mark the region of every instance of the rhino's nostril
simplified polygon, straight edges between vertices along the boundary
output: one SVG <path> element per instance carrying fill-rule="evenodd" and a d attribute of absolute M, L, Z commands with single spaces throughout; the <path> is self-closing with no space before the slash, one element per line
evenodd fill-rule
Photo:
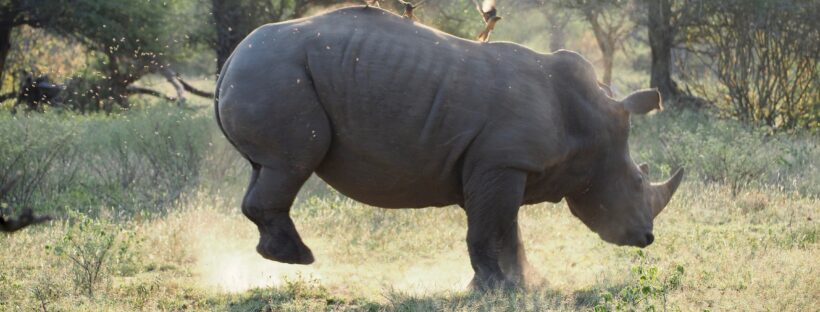
<path fill-rule="evenodd" d="M 649 245 L 653 243 L 654 239 L 654 235 L 652 233 L 648 233 L 647 235 L 646 233 L 646 244 Z"/>

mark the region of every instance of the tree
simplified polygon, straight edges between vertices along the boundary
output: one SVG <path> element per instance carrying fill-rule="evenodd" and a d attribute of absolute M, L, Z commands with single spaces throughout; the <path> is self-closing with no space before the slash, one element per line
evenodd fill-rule
<path fill-rule="evenodd" d="M 549 30 L 550 34 L 550 49 L 553 51 L 566 48 L 566 28 L 570 20 L 571 15 L 564 11 L 558 10 L 547 10 L 542 12 L 547 20 L 548 20 L 550 28 Z"/>
<path fill-rule="evenodd" d="M 649 42 L 651 50 L 651 71 L 650 86 L 658 89 L 664 99 L 673 100 L 677 98 L 680 91 L 671 76 L 670 72 L 672 61 L 672 49 L 674 45 L 676 27 L 671 24 L 672 20 L 671 0 L 646 0 L 646 4 L 648 25 L 647 26 Z"/>
<path fill-rule="evenodd" d="M 689 40 L 687 33 L 687 28 L 704 22 L 703 18 L 707 15 L 702 0 L 643 0 L 646 12 L 645 19 L 641 21 L 647 28 L 648 37 L 651 53 L 650 85 L 658 89 L 667 103 L 676 103 L 682 92 L 672 77 L 672 71 L 674 63 L 673 56 L 673 50 L 679 47 Z"/>
<path fill-rule="evenodd" d="M 12 45 L 11 36 L 13 29 L 22 25 L 39 26 L 43 23 L 59 13 L 47 0 L 0 0 L 0 79 L 4 72 L 6 67 L 5 65 L 7 57 Z M 3 78 L 0 80 L 0 89 L 2 89 Z"/>
<path fill-rule="evenodd" d="M 99 107 L 103 101 L 106 110 L 110 112 L 112 102 L 127 108 L 127 96 L 136 92 L 130 85 L 148 73 L 167 71 L 171 63 L 184 55 L 189 36 L 198 26 L 194 15 L 179 14 L 185 6 L 196 5 L 188 1 L 175 0 L 163 1 L 139 1 L 129 2 L 98 0 L 0 0 L 0 71 L 5 70 L 5 63 L 11 44 L 11 31 L 17 26 L 28 25 L 45 29 L 51 33 L 78 41 L 89 50 L 90 67 L 99 74 L 81 79 L 93 81 L 82 85 L 88 88 L 80 93 L 88 96 Z M 167 74 L 170 80 L 179 80 Z"/>
<path fill-rule="evenodd" d="M 172 83 L 177 83 L 176 73 L 169 69 L 174 62 L 184 57 L 192 44 L 191 35 L 202 25 L 196 22 L 197 18 L 192 14 L 187 14 L 196 3 L 189 1 L 138 1 L 128 2 L 97 0 L 53 0 L 52 6 L 61 9 L 61 13 L 50 20 L 43 27 L 62 36 L 74 38 L 90 50 L 94 75 L 81 78 L 90 81 L 82 85 L 87 91 L 82 93 L 95 104 L 92 108 L 101 107 L 110 112 L 115 103 L 123 107 L 128 107 L 127 96 L 133 94 L 140 93 L 152 95 L 157 92 L 131 86 L 145 74 L 156 73 L 163 75 Z M 184 99 L 181 84 L 175 84 L 179 100 Z"/>
<path fill-rule="evenodd" d="M 564 9 L 561 5 L 560 1 L 556 0 L 525 0 L 517 3 L 518 5 L 517 9 L 523 11 L 535 9 L 539 11 L 547 22 L 549 27 L 547 31 L 550 37 L 549 48 L 553 51 L 566 48 L 566 28 L 570 20 L 571 15 L 569 11 Z"/>
<path fill-rule="evenodd" d="M 477 10 L 473 1 L 469 0 L 451 0 L 447 1 L 431 1 L 425 2 L 424 13 L 428 14 L 425 22 L 445 32 L 462 38 L 475 39 L 481 29 L 485 28 L 485 23 L 482 16 Z M 500 8 L 502 13 L 504 8 Z"/>
<path fill-rule="evenodd" d="M 211 0 L 211 11 L 216 34 L 212 46 L 216 54 L 218 72 L 239 42 L 252 31 L 256 28 L 264 24 L 300 17 L 307 13 L 309 8 L 315 6 L 324 6 L 343 2 L 339 0 L 260 0 Z"/>
<path fill-rule="evenodd" d="M 591 27 L 602 55 L 604 70 L 602 82 L 607 85 L 611 84 L 612 76 L 612 68 L 614 63 L 615 53 L 621 46 L 626 37 L 633 27 L 631 20 L 633 12 L 636 7 L 634 1 L 630 0 L 619 1 L 597 0 L 563 0 L 563 6 L 574 9 L 579 11 Z"/>
<path fill-rule="evenodd" d="M 726 0 L 719 2 L 706 2 L 706 14 L 702 21 L 687 28 L 685 49 L 696 55 L 715 80 L 703 79 L 702 75 L 693 80 L 691 84 L 699 84 L 703 94 L 711 90 L 714 100 L 725 113 L 743 121 L 759 123 L 776 128 L 817 127 L 820 123 L 820 52 L 820 22 L 817 17 L 820 12 L 820 2 L 808 0 L 759 1 Z"/>

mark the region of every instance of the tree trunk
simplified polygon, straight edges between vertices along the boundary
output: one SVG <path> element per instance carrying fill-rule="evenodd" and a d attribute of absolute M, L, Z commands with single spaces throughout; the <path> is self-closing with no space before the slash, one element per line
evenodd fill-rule
<path fill-rule="evenodd" d="M 650 85 L 658 89 L 664 99 L 672 100 L 669 102 L 674 102 L 677 98 L 680 92 L 676 84 L 671 77 L 670 71 L 672 63 L 671 51 L 674 43 L 675 31 L 671 24 L 671 5 L 670 0 L 647 0 L 648 18 L 648 36 L 652 54 L 651 65 L 651 78 Z"/>
<path fill-rule="evenodd" d="M 2 90 L 5 71 L 5 65 L 8 54 L 11 49 L 11 34 L 14 27 L 10 24 L 4 24 L 0 26 L 0 90 Z"/>
<path fill-rule="evenodd" d="M 598 13 L 590 9 L 584 11 L 585 16 L 591 27 L 597 43 L 602 54 L 604 69 L 604 74 L 602 80 L 602 82 L 608 86 L 611 86 L 612 70 L 616 48 L 616 41 L 620 38 L 615 38 L 613 34 L 618 30 L 610 28 L 606 29 L 601 24 L 598 19 L 600 13 Z"/>
<path fill-rule="evenodd" d="M 551 51 L 554 51 L 565 48 L 566 38 L 566 27 L 569 21 L 569 17 L 567 13 L 559 10 L 547 10 L 544 14 L 549 23 L 550 31 L 549 29 L 550 39 L 549 45 Z"/>
<path fill-rule="evenodd" d="M 279 2 L 280 7 L 274 7 L 271 2 L 258 2 L 251 0 L 212 0 L 212 12 L 216 33 L 216 41 L 214 47 L 217 58 L 217 73 L 219 72 L 226 61 L 235 48 L 244 38 L 247 35 L 257 27 L 265 23 L 278 22 L 283 11 L 284 0 Z"/>
<path fill-rule="evenodd" d="M 310 7 L 335 4 L 345 2 L 340 0 L 305 0 L 283 1 L 233 0 L 211 0 L 212 5 L 211 10 L 216 31 L 216 40 L 214 47 L 217 58 L 217 73 L 218 73 L 236 46 L 254 29 L 266 23 L 272 23 L 291 18 L 298 18 L 305 14 Z"/>
<path fill-rule="evenodd" d="M 214 48 L 216 54 L 217 62 L 216 72 L 219 73 L 223 65 L 232 52 L 234 48 L 241 40 L 243 35 L 238 33 L 239 19 L 241 15 L 242 8 L 232 5 L 234 1 L 224 0 L 212 0 L 212 12 L 216 33 L 216 40 Z"/>
<path fill-rule="evenodd" d="M 605 45 L 601 45 L 601 49 L 603 61 L 604 71 L 602 81 L 606 86 L 611 86 L 613 66 L 614 60 L 615 49 L 613 44 L 609 44 Z"/>
<path fill-rule="evenodd" d="M 554 51 L 565 48 L 566 38 L 566 34 L 565 29 L 566 23 L 560 25 L 552 24 L 551 34 L 549 46 L 550 45 L 550 50 Z"/>

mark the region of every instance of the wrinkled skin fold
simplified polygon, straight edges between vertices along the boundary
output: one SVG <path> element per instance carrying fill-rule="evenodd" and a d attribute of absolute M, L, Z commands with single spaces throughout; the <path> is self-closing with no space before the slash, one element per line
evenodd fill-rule
<path fill-rule="evenodd" d="M 256 250 L 265 258 L 286 263 L 308 264 L 315 261 L 311 251 L 302 241 L 289 214 L 295 196 L 307 178 L 314 173 L 342 193 L 358 201 L 382 208 L 416 208 L 459 204 L 468 216 L 467 244 L 474 273 L 473 286 L 480 289 L 524 284 L 529 267 L 520 237 L 518 214 L 520 205 L 567 199 L 571 212 L 609 243 L 644 247 L 652 243 L 653 220 L 671 198 L 683 175 L 681 170 L 665 183 L 653 184 L 631 158 L 627 146 L 630 116 L 660 109 L 661 99 L 656 90 L 640 90 L 618 101 L 597 83 L 591 64 L 579 54 L 564 50 L 544 55 L 514 43 L 482 43 L 460 39 L 376 8 L 351 7 L 304 19 L 262 26 L 247 37 L 236 49 L 219 76 L 216 93 L 216 119 L 227 138 L 252 165 L 252 174 L 241 210 L 259 228 L 260 240 Z"/>

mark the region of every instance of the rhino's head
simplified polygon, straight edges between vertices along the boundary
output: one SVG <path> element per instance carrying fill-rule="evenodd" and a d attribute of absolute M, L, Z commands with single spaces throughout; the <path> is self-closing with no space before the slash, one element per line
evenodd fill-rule
<path fill-rule="evenodd" d="M 606 121 L 605 138 L 599 142 L 603 147 L 597 155 L 589 179 L 580 190 L 566 197 L 571 212 L 604 240 L 613 244 L 645 247 L 653 242 L 653 220 L 664 208 L 676 190 L 683 176 L 683 170 L 679 168 L 669 180 L 659 183 L 651 183 L 648 178 L 648 165 L 636 165 L 630 156 L 628 147 L 629 119 L 630 114 L 645 114 L 655 109 L 660 109 L 660 94 L 655 90 L 642 90 L 634 93 L 619 101 L 604 96 L 597 99 L 606 102 Z"/>

